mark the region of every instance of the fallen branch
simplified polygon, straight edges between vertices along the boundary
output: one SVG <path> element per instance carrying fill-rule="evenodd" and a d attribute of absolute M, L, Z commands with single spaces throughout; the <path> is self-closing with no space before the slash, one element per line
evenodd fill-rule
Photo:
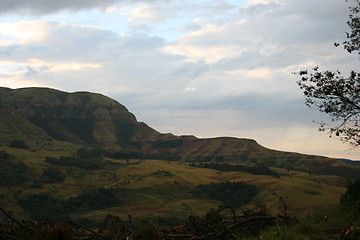
<path fill-rule="evenodd" d="M 0 208 L 0 210 L 3 214 L 14 222 L 20 225 L 21 226 L 26 228 L 32 231 L 37 232 L 38 232 L 38 230 L 31 227 L 21 222 L 14 218 L 9 214 L 2 208 Z"/>
<path fill-rule="evenodd" d="M 0 239 L 16 240 L 18 240 L 20 239 L 15 236 L 4 233 L 0 233 Z"/>
<path fill-rule="evenodd" d="M 68 223 L 77 227 L 84 229 L 89 232 L 98 237 L 104 237 L 103 235 L 96 232 L 84 226 L 77 223 L 71 221 L 67 221 Z"/>
<path fill-rule="evenodd" d="M 180 238 L 188 237 L 189 238 L 194 237 L 194 235 L 190 234 L 164 234 L 163 237 L 168 237 L 175 238 L 179 237 Z"/>
<path fill-rule="evenodd" d="M 238 227 L 244 224 L 255 221 L 268 221 L 277 219 L 279 217 L 269 216 L 255 216 L 257 217 L 252 217 L 236 223 L 232 225 L 231 225 L 222 231 L 215 234 L 215 236 L 214 233 L 210 235 L 201 238 L 196 239 L 198 240 L 203 239 L 207 239 L 212 240 L 221 237 L 233 229 Z M 214 236 L 210 236 L 212 235 Z M 210 237 L 212 238 L 209 238 Z"/>

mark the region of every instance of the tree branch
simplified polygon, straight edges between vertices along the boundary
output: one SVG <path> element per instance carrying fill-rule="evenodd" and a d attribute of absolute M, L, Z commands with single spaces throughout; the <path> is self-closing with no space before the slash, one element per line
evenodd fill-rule
<path fill-rule="evenodd" d="M 20 225 L 21 226 L 26 228 L 32 231 L 37 232 L 38 232 L 38 230 L 31 227 L 21 222 L 14 218 L 9 214 L 2 208 L 0 206 L 0 210 L 3 214 L 14 222 Z"/>

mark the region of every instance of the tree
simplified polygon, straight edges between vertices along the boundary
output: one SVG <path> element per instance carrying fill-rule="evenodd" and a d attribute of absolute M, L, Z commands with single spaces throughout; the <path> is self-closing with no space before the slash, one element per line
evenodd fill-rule
<path fill-rule="evenodd" d="M 358 211 L 360 211 L 360 178 L 356 179 L 358 180 L 348 182 L 347 191 L 341 196 L 340 203 L 345 206 L 351 207 L 357 210 Z"/>
<path fill-rule="evenodd" d="M 18 139 L 14 140 L 13 139 L 9 145 L 9 147 L 21 149 L 29 149 L 29 147 L 26 143 L 25 141 Z"/>
<path fill-rule="evenodd" d="M 303 91 L 306 98 L 306 105 L 309 107 L 315 107 L 320 111 L 330 116 L 331 120 L 330 123 L 320 122 L 319 131 L 325 131 L 329 133 L 330 137 L 334 135 L 340 138 L 341 141 L 346 142 L 356 147 L 360 147 L 360 74 L 355 71 L 351 71 L 349 77 L 343 77 L 340 71 L 327 71 L 321 72 L 318 66 L 310 70 L 303 70 L 298 73 L 302 77 L 297 83 Z M 355 6 L 349 7 L 350 11 L 348 25 L 351 31 L 346 34 L 347 40 L 342 43 L 335 43 L 336 48 L 341 45 L 351 54 L 356 53 L 360 56 L 360 0 L 355 0 Z"/>
<path fill-rule="evenodd" d="M 44 182 L 49 183 L 58 183 L 64 181 L 66 177 L 62 171 L 59 169 L 61 168 L 53 167 L 52 166 L 45 169 L 44 170 L 42 176 Z"/>

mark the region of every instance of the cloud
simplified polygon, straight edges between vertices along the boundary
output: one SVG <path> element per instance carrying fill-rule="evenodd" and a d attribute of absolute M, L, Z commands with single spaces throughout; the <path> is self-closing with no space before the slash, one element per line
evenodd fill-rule
<path fill-rule="evenodd" d="M 252 3 L 245 6 L 238 11 L 242 14 L 247 14 L 251 16 L 268 14 L 272 12 L 278 8 L 281 7 L 281 4 L 277 2 L 252 2 Z"/>
<path fill-rule="evenodd" d="M 19 22 L 15 25 L 25 29 L 30 25 L 38 25 L 45 26 L 46 31 L 38 31 L 42 38 L 26 37 L 15 39 L 16 34 L 9 32 L 4 28 L 0 32 L 4 37 L 14 37 L 11 44 L 0 47 L 0 70 L 5 74 L 14 76 L 14 83 L 22 79 L 35 80 L 40 84 L 51 85 L 59 88 L 76 90 L 79 86 L 103 92 L 118 89 L 124 89 L 128 91 L 145 91 L 156 88 L 170 88 L 179 91 L 187 86 L 180 81 L 167 81 L 166 76 L 173 75 L 180 58 L 163 54 L 161 50 L 165 43 L 163 39 L 142 34 L 118 34 L 90 26 L 38 21 L 30 21 L 26 22 Z M 96 83 L 103 81 L 101 87 Z M 0 79 L 0 85 L 4 81 Z M 12 24 L 2 23 L 10 26 Z"/>
<path fill-rule="evenodd" d="M 190 87 L 188 87 L 183 90 L 186 92 L 191 92 L 196 91 L 196 88 Z"/>
<path fill-rule="evenodd" d="M 170 18 L 174 18 L 173 12 L 168 11 L 167 4 L 163 5 L 159 4 L 154 5 L 141 3 L 143 4 L 138 4 L 132 7 L 125 7 L 121 8 L 121 14 L 128 17 L 128 21 L 134 27 L 138 29 L 150 29 L 156 23 L 160 23 L 165 21 Z"/>
<path fill-rule="evenodd" d="M 33 42 L 38 42 L 44 39 L 49 29 L 47 23 L 39 21 L 33 21 L 31 22 L 23 21 L 21 22 L 14 22 L 16 23 L 8 22 L 4 22 L 0 23 L 0 34 L 4 36 L 10 37 L 12 40 L 8 41 L 4 45 L 8 45 L 11 43 L 18 42 L 21 44 L 27 44 Z"/>
<path fill-rule="evenodd" d="M 321 139 L 315 136 L 317 127 L 311 121 L 322 118 L 316 112 L 307 110 L 303 103 L 303 96 L 296 83 L 296 77 L 291 72 L 319 65 L 325 69 L 338 68 L 348 70 L 358 66 L 357 57 L 353 58 L 342 49 L 332 47 L 334 41 L 344 40 L 347 15 L 346 5 L 340 1 L 317 0 L 288 1 L 253 0 L 244 5 L 232 5 L 222 1 L 131 1 L 74 1 L 59 1 L 52 5 L 47 0 L 41 8 L 40 1 L 32 1 L 32 5 L 26 5 L 27 1 L 9 1 L 0 12 L 18 12 L 26 9 L 34 14 L 44 14 L 65 10 L 73 11 L 98 7 L 105 11 L 91 11 L 85 21 L 76 19 L 77 13 L 67 15 L 67 19 L 26 21 L 0 22 L 0 85 L 12 87 L 37 86 L 55 87 L 67 91 L 83 90 L 101 92 L 114 98 L 129 108 L 140 121 L 144 121 L 162 132 L 172 132 L 178 134 L 193 134 L 206 137 L 223 135 L 254 138 L 270 147 L 283 146 L 292 150 L 301 149 L 299 142 L 306 142 L 306 138 Z M 92 24 L 91 19 L 111 18 L 113 24 L 127 25 L 126 29 L 109 31 L 106 25 Z M 301 128 L 306 134 L 300 135 L 294 128 Z"/>
<path fill-rule="evenodd" d="M 329 5 L 327 1 L 321 0 L 316 2 L 310 1 L 291 1 L 252 1 L 240 8 L 236 16 L 232 15 L 228 18 L 224 18 L 220 21 L 210 21 L 213 19 L 195 19 L 196 28 L 164 47 L 164 52 L 185 57 L 189 61 L 195 62 L 203 59 L 206 63 L 215 65 L 222 68 L 245 69 L 249 70 L 258 68 L 276 70 L 288 69 L 291 65 L 294 69 L 310 60 L 316 64 L 327 64 L 329 55 L 334 56 L 338 59 L 345 55 L 341 50 L 333 48 L 333 42 L 344 39 L 344 30 L 338 29 L 346 29 L 347 5 L 341 2 L 333 2 Z"/>
<path fill-rule="evenodd" d="M 0 0 L 0 13 L 28 13 L 34 15 L 44 15 L 54 13 L 65 10 L 74 11 L 84 10 L 88 9 L 97 8 L 103 8 L 105 9 L 117 3 L 127 3 L 130 1 L 124 0 L 71 0 L 52 1 L 44 0 Z"/>

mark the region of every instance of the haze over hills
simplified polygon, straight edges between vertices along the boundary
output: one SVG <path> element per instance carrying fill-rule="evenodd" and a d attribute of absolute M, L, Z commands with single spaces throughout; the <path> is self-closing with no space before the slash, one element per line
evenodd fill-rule
<path fill-rule="evenodd" d="M 116 101 L 98 93 L 81 92 L 69 93 L 53 89 L 43 88 L 26 88 L 18 89 L 0 88 L 0 110 L 1 114 L 0 125 L 0 144 L 7 146 L 13 139 L 21 139 L 27 142 L 33 150 L 40 149 L 55 140 L 64 141 L 89 147 L 97 147 L 113 153 L 120 152 L 156 159 L 178 160 L 195 162 L 204 161 L 250 163 L 262 164 L 269 166 L 308 171 L 310 172 L 343 176 L 353 178 L 360 175 L 360 170 L 345 162 L 330 158 L 271 150 L 260 145 L 254 140 L 225 137 L 205 139 L 200 139 L 193 136 L 177 136 L 170 134 L 162 134 L 143 123 L 137 121 L 135 116 L 127 110 L 127 108 Z"/>

